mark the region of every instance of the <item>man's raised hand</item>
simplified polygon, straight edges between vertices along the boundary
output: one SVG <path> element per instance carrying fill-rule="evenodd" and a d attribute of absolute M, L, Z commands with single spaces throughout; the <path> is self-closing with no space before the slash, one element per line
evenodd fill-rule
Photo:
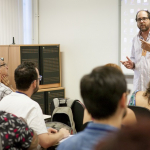
<path fill-rule="evenodd" d="M 126 56 L 127 60 L 128 61 L 119 61 L 128 69 L 133 69 L 134 67 L 134 63 L 127 57 Z"/>

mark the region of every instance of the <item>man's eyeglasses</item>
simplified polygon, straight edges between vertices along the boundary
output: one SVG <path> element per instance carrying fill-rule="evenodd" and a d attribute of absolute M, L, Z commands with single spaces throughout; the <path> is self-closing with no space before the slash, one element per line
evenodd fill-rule
<path fill-rule="evenodd" d="M 2 57 L 0 58 L 3 62 L 4 60 L 4 58 Z"/>
<path fill-rule="evenodd" d="M 42 80 L 42 76 L 40 74 L 38 80 L 41 81 Z"/>
<path fill-rule="evenodd" d="M 142 17 L 144 18 L 138 18 L 137 21 L 138 22 L 144 21 L 143 22 L 147 20 L 148 19 L 150 18 L 146 17 Z"/>

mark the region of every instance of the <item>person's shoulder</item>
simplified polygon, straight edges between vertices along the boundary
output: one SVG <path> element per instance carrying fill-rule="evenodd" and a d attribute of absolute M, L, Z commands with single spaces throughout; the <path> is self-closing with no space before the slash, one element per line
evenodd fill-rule
<path fill-rule="evenodd" d="M 60 143 L 59 144 L 59 145 L 57 149 L 58 150 L 67 150 L 65 149 L 70 150 L 78 149 L 78 142 L 80 142 L 79 137 L 78 139 L 78 134 L 77 134 L 73 136 Z"/>
<path fill-rule="evenodd" d="M 137 91 L 136 98 L 136 106 L 139 106 L 144 107 L 145 105 L 145 107 L 149 105 L 148 103 L 148 99 L 147 96 L 144 96 L 145 92 L 143 91 L 139 91 L 138 93 Z"/>
<path fill-rule="evenodd" d="M 137 122 L 136 117 L 134 113 L 131 109 L 127 108 L 126 116 L 124 117 L 122 121 L 122 125 L 126 125 L 126 126 L 134 124 Z"/>
<path fill-rule="evenodd" d="M 32 104 L 34 104 L 36 108 L 39 108 L 40 107 L 39 103 L 34 100 L 31 98 L 30 99 Z"/>
<path fill-rule="evenodd" d="M 9 87 L 4 84 L 0 82 L 0 91 L 1 89 L 5 90 L 6 89 L 12 91 Z"/>

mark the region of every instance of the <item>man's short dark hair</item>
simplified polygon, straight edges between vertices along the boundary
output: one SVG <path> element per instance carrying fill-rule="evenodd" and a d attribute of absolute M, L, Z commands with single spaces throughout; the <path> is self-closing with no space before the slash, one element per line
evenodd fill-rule
<path fill-rule="evenodd" d="M 30 86 L 33 81 L 38 79 L 38 76 L 36 71 L 36 67 L 34 63 L 32 62 L 23 62 L 22 64 L 17 67 L 15 71 L 15 75 L 13 76 L 15 76 L 16 88 L 19 90 L 28 90 Z"/>
<path fill-rule="evenodd" d="M 85 105 L 88 111 L 92 116 L 93 118 L 98 119 L 105 119 L 111 116 L 116 112 L 118 105 L 123 93 L 124 93 L 127 91 L 127 87 L 125 78 L 122 72 L 116 68 L 115 67 L 107 66 L 101 66 L 94 69 L 93 70 L 90 74 L 84 76 L 81 80 L 80 86 L 81 94 L 82 97 Z"/>
<path fill-rule="evenodd" d="M 147 10 L 141 10 L 137 12 L 135 20 L 137 21 L 137 16 L 139 12 L 144 11 L 147 13 L 148 19 L 150 19 L 150 12 Z"/>

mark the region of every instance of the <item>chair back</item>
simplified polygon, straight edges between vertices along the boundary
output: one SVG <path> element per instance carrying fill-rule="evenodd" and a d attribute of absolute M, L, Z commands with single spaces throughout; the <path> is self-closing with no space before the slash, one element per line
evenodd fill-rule
<path fill-rule="evenodd" d="M 84 112 L 85 106 L 78 100 L 77 102 L 76 100 L 72 106 L 73 119 L 74 119 L 76 131 L 79 132 L 82 130 L 83 122 Z"/>
<path fill-rule="evenodd" d="M 150 118 L 150 110 L 146 108 L 138 106 L 128 106 L 128 108 L 130 108 L 134 113 L 136 117 L 137 121 L 138 122 L 141 117 L 146 117 Z"/>

